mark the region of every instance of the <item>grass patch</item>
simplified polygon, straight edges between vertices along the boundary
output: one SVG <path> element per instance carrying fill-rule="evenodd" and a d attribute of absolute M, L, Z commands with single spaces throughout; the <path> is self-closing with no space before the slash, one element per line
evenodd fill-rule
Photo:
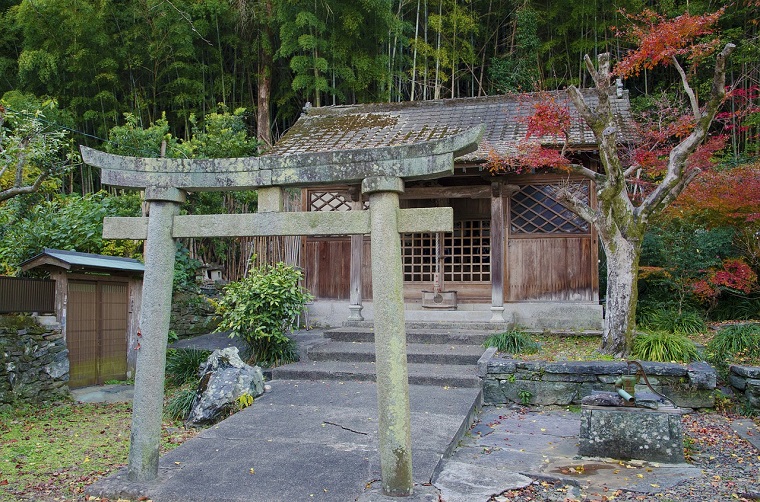
<path fill-rule="evenodd" d="M 718 329 L 715 335 L 707 344 L 708 360 L 725 373 L 729 364 L 736 364 L 752 366 L 760 366 L 760 324 L 748 323 L 737 324 L 724 326 Z"/>
<path fill-rule="evenodd" d="M 0 415 L 0 501 L 5 502 L 24 500 L 81 500 L 85 487 L 98 479 L 111 474 L 126 464 L 129 446 L 131 417 L 131 403 L 67 403 L 44 407 L 21 407 Z M 188 430 L 177 424 L 168 422 L 162 426 L 161 453 L 172 449 L 199 432 L 193 429 Z"/>
<path fill-rule="evenodd" d="M 489 336 L 483 343 L 484 347 L 496 347 L 498 351 L 513 354 L 532 354 L 538 352 L 540 345 L 532 339 L 529 334 L 517 329 L 513 329 L 508 331 Z"/>
<path fill-rule="evenodd" d="M 687 363 L 702 360 L 694 342 L 684 335 L 674 333 L 662 332 L 640 332 L 635 336 L 631 358 L 648 361 L 665 362 L 676 362 Z"/>
<path fill-rule="evenodd" d="M 520 353 L 513 355 L 516 359 L 536 361 L 578 361 L 601 360 L 615 360 L 611 357 L 598 352 L 601 342 L 601 337 L 592 335 L 571 335 L 549 334 L 530 334 L 530 339 L 538 345 L 538 350 L 532 353 Z"/>

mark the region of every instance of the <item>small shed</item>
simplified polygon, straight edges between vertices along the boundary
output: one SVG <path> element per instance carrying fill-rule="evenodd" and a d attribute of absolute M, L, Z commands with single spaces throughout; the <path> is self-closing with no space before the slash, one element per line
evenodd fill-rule
<path fill-rule="evenodd" d="M 47 271 L 56 283 L 55 312 L 68 346 L 70 363 L 70 387 L 74 388 L 104 383 L 109 380 L 126 380 L 134 375 L 140 306 L 144 266 L 139 260 L 45 248 L 43 252 L 21 264 L 22 270 L 40 269 Z"/>

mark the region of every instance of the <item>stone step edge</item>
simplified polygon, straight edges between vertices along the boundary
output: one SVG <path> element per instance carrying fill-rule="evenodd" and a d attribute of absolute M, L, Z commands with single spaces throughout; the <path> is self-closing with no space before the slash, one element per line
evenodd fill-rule
<path fill-rule="evenodd" d="M 359 381 L 376 381 L 376 377 L 375 373 L 336 372 L 309 368 L 304 368 L 298 369 L 294 368 L 285 372 L 275 373 L 272 377 L 273 380 L 281 379 L 300 380 L 336 380 Z M 422 374 L 410 374 L 408 380 L 410 385 L 425 385 L 457 388 L 474 388 L 482 386 L 479 378 L 475 376 L 428 375 Z"/>
<path fill-rule="evenodd" d="M 474 365 L 475 365 L 486 349 L 478 345 L 428 344 L 407 344 L 407 363 L 412 364 Z M 375 347 L 373 342 L 354 342 L 332 341 L 309 348 L 307 352 L 307 358 L 312 361 L 372 362 L 375 357 Z"/>

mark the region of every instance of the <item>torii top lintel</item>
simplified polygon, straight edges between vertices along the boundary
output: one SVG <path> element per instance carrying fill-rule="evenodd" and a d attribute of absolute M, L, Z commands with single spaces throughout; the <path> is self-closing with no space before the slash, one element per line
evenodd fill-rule
<path fill-rule="evenodd" d="M 187 191 L 205 191 L 251 189 L 279 186 L 308 186 L 339 183 L 354 183 L 373 176 L 391 176 L 410 180 L 440 177 L 453 172 L 453 158 L 469 153 L 476 148 L 485 128 L 481 125 L 444 139 L 413 144 L 367 149 L 338 150 L 329 152 L 307 153 L 226 159 L 137 158 L 109 154 L 82 146 L 81 151 L 84 162 L 102 169 L 101 180 L 103 184 L 124 188 L 175 188 Z"/>

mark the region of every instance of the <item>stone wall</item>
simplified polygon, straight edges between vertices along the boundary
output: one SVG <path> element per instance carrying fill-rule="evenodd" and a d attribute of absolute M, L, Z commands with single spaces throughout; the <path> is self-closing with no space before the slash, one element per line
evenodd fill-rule
<path fill-rule="evenodd" d="M 607 361 L 577 362 L 573 361 L 555 362 L 517 360 L 496 355 L 491 348 L 484 356 L 479 364 L 480 373 L 484 380 L 484 400 L 486 404 L 527 403 L 535 405 L 561 405 L 580 404 L 582 398 L 595 390 L 604 391 L 614 391 L 614 382 L 621 374 L 629 374 L 629 368 L 626 362 Z M 673 400 L 679 407 L 694 408 L 710 408 L 714 406 L 714 393 L 717 377 L 715 370 L 707 363 L 695 363 L 688 365 L 665 363 L 644 363 L 643 367 L 653 388 Z M 636 387 L 637 391 L 648 391 L 643 379 Z M 632 366 L 630 371 L 634 373 L 636 368 Z"/>
<path fill-rule="evenodd" d="M 760 411 L 760 367 L 731 365 L 729 368 L 729 379 L 731 385 L 739 395 L 743 395 L 750 407 Z"/>
<path fill-rule="evenodd" d="M 30 316 L 0 316 L 0 410 L 19 402 L 36 403 L 61 400 L 68 397 L 69 363 L 67 346 L 58 323 L 41 324 Z"/>
<path fill-rule="evenodd" d="M 215 331 L 219 324 L 220 318 L 216 315 L 215 308 L 209 297 L 201 294 L 180 293 L 174 295 L 171 312 L 170 325 L 170 329 L 174 331 L 181 337 L 186 337 L 210 333 Z"/>

